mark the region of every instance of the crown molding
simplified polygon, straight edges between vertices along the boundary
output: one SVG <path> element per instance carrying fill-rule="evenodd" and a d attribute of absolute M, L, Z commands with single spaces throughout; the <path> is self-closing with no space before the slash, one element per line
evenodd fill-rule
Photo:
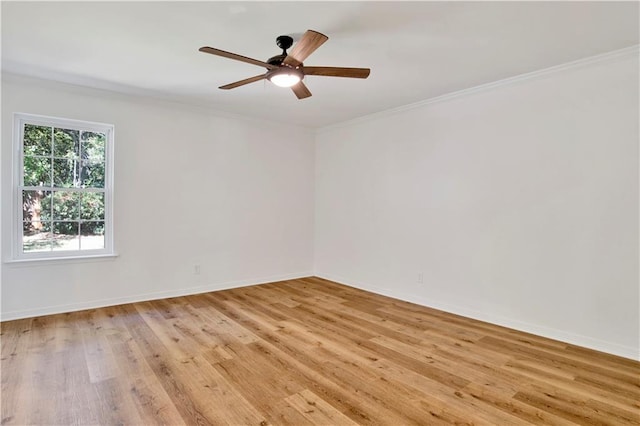
<path fill-rule="evenodd" d="M 526 73 L 461 90 L 452 92 L 413 103 L 390 109 L 385 110 L 342 122 L 326 126 L 316 129 L 316 134 L 321 134 L 329 131 L 351 126 L 394 115 L 400 113 L 451 100 L 519 83 L 536 79 L 568 70 L 575 69 L 604 62 L 611 62 L 631 56 L 640 54 L 640 44 L 635 45 L 601 54 L 580 59 L 531 72 Z"/>
<path fill-rule="evenodd" d="M 313 134 L 314 128 L 262 118 L 254 117 L 226 111 L 210 106 L 196 102 L 189 102 L 153 91 L 112 84 L 108 85 L 104 84 L 93 86 L 61 80 L 50 79 L 1 70 L 1 82 L 20 84 L 39 87 L 45 89 L 62 91 L 73 94 L 84 96 L 107 98 L 148 105 L 152 105 L 196 113 L 214 117 L 244 122 L 253 125 L 280 130 L 284 126 Z"/>

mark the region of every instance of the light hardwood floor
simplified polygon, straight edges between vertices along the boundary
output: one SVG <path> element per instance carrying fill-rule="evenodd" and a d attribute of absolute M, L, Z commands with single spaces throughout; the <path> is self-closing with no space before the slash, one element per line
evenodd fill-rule
<path fill-rule="evenodd" d="M 308 278 L 203 294 L 2 323 L 2 367 L 1 424 L 97 424 L 166 425 L 247 424 L 337 425 L 342 424 L 480 424 L 503 425 L 534 424 L 640 424 L 640 363 L 376 295 L 316 278 Z"/>

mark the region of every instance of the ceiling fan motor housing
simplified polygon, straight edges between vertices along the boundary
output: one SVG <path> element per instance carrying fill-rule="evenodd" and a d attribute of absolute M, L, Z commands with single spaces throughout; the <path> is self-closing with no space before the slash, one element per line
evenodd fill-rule
<path fill-rule="evenodd" d="M 280 54 L 282 55 L 277 55 L 270 58 L 266 61 L 269 64 L 277 66 L 280 66 L 286 57 L 288 55 L 284 54 Z"/>
<path fill-rule="evenodd" d="M 295 67 L 287 64 L 283 64 L 283 62 L 287 56 L 286 50 L 290 48 L 293 44 L 293 40 L 291 36 L 282 35 L 276 38 L 276 44 L 283 50 L 282 54 L 271 57 L 266 62 L 272 65 L 280 67 L 278 68 L 267 71 L 267 79 L 271 79 L 273 75 L 285 73 L 292 75 L 297 75 L 300 80 L 304 79 L 304 74 L 300 68 L 302 67 L 302 63 Z"/>

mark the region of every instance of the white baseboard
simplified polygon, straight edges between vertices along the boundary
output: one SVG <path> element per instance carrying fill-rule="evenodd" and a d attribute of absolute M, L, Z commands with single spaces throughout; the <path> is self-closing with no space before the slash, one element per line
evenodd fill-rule
<path fill-rule="evenodd" d="M 279 281 L 295 279 L 313 276 L 311 271 L 296 273 L 232 281 L 205 285 L 178 289 L 119 297 L 67 304 L 51 306 L 19 311 L 0 312 L 0 321 L 6 321 L 55 314 L 85 310 L 131 303 L 176 297 L 229 289 L 274 282 Z"/>
<path fill-rule="evenodd" d="M 470 318 L 521 331 L 591 349 L 635 360 L 640 360 L 640 348 L 636 348 L 564 331 L 537 325 L 468 308 L 449 304 L 406 293 L 394 291 L 386 288 L 382 288 L 332 275 L 316 272 L 315 276 L 346 285 L 382 295 L 394 298 Z"/>

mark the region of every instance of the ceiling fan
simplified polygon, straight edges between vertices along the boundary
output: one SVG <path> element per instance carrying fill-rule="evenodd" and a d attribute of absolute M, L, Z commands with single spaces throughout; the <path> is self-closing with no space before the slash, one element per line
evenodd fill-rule
<path fill-rule="evenodd" d="M 293 44 L 293 39 L 289 36 L 284 35 L 277 37 L 276 44 L 283 50 L 282 54 L 271 57 L 265 62 L 207 46 L 201 47 L 199 51 L 240 61 L 263 67 L 267 69 L 266 73 L 221 86 L 220 89 L 231 89 L 262 80 L 266 79 L 281 87 L 291 87 L 298 99 L 303 99 L 311 96 L 311 93 L 302 81 L 306 75 L 357 78 L 368 78 L 371 69 L 365 68 L 355 68 L 312 66 L 304 66 L 303 61 L 324 43 L 328 40 L 328 36 L 312 30 L 307 30 L 289 53 L 286 52 Z"/>

